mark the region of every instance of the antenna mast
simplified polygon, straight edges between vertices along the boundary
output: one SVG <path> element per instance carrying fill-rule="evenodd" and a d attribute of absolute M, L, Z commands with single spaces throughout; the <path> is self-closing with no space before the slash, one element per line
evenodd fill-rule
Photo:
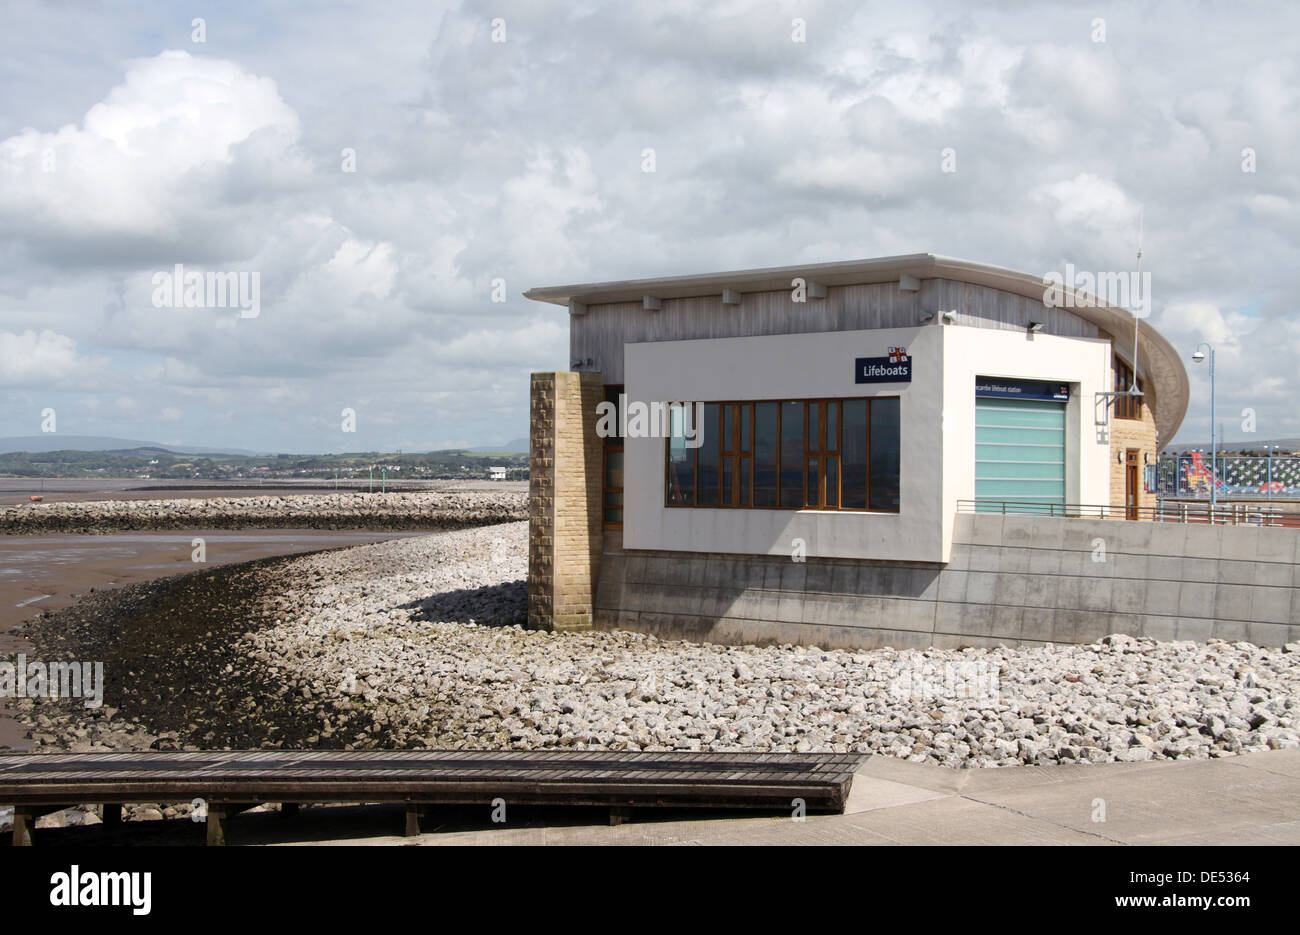
<path fill-rule="evenodd" d="M 1133 311 L 1135 323 L 1132 362 L 1132 384 L 1129 391 L 1131 396 L 1136 396 L 1140 395 L 1137 382 L 1138 374 L 1138 336 L 1140 321 L 1135 303 Z M 1139 231 L 1137 245 L 1137 266 L 1136 277 L 1134 285 L 1136 289 L 1141 290 L 1141 270 L 1143 227 L 1143 214 L 1144 208 L 1139 206 Z M 1149 301 L 1149 296 L 1145 298 Z"/>

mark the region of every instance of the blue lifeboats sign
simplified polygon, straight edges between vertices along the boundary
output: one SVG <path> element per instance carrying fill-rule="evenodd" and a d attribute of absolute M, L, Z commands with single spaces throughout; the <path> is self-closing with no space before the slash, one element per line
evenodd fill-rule
<path fill-rule="evenodd" d="M 1044 400 L 1068 401 L 1070 397 L 1070 388 L 1068 384 L 1057 382 L 1005 379 L 976 376 L 976 396 Z"/>
<path fill-rule="evenodd" d="M 875 383 L 910 383 L 912 379 L 912 359 L 903 347 L 890 347 L 885 357 L 855 358 L 855 384 Z"/>

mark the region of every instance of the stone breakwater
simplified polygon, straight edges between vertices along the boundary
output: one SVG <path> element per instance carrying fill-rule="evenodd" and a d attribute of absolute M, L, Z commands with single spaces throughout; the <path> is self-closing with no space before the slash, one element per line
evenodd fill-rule
<path fill-rule="evenodd" d="M 526 519 L 527 513 L 526 494 L 518 491 L 440 492 L 291 494 L 195 499 L 71 501 L 0 506 L 0 534 L 78 533 L 88 534 L 138 530 L 284 528 L 414 530 L 454 529 Z"/>
<path fill-rule="evenodd" d="M 296 560 L 287 571 L 290 584 L 277 605 L 278 624 L 250 633 L 241 643 L 249 658 L 275 667 L 322 727 L 310 742 L 361 748 L 376 746 L 821 751 L 876 753 L 956 767 L 1174 759 L 1300 746 L 1300 645 L 1273 651 L 1245 643 L 1160 642 L 1115 636 L 1080 647 L 852 652 L 788 646 L 729 646 L 675 642 L 624 632 L 550 634 L 510 625 L 523 617 L 526 525 L 520 524 L 345 550 Z M 400 555 L 417 559 L 408 571 L 384 577 L 374 572 Z M 493 551 L 498 560 L 485 564 L 475 557 Z"/>
<path fill-rule="evenodd" d="M 112 715 L 77 714 L 81 749 L 144 745 L 160 748 L 223 746 L 363 748 L 392 747 L 860 751 L 956 768 L 1212 757 L 1300 746 L 1300 643 L 1276 651 L 1241 642 L 1162 642 L 1113 635 L 1089 646 L 857 652 L 786 646 L 729 646 L 666 641 L 622 631 L 556 634 L 524 630 L 527 525 L 518 523 L 397 540 L 280 561 L 263 569 L 260 597 L 234 624 L 200 623 L 190 628 L 201 649 L 142 685 L 108 686 Z M 34 710 L 37 742 L 59 748 L 71 738 L 65 718 Z M 140 644 L 156 647 L 161 631 Z"/>

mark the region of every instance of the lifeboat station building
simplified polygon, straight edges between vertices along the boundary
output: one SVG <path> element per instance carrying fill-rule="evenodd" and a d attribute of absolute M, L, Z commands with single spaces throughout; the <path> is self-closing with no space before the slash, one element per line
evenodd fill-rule
<path fill-rule="evenodd" d="M 1188 407 L 1188 379 L 1181 358 L 1163 337 L 1129 311 L 1043 277 L 929 254 L 843 262 L 532 289 L 526 297 L 566 308 L 570 327 L 570 369 L 532 374 L 531 390 L 529 623 L 537 628 L 631 628 L 667 638 L 859 648 L 1087 642 L 1114 631 L 1172 639 L 1219 636 L 1277 645 L 1297 638 L 1294 531 L 1153 523 L 1147 470 L 1177 430 Z M 1258 560 L 1265 540 L 1280 565 L 1262 594 L 1253 562 L 1235 581 L 1220 581 L 1219 559 L 1241 548 Z"/>

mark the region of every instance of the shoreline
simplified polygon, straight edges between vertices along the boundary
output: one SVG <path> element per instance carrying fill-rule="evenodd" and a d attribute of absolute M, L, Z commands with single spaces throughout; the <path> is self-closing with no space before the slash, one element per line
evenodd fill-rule
<path fill-rule="evenodd" d="M 628 631 L 556 633 L 525 630 L 527 523 L 520 522 L 412 537 L 209 569 L 101 593 L 31 624 L 26 634 L 45 658 L 104 661 L 105 707 L 88 711 L 76 702 L 16 704 L 44 750 L 314 748 L 726 750 L 858 752 L 958 769 L 1215 758 L 1256 751 L 1300 747 L 1300 643 L 1278 650 L 1219 640 L 1166 642 L 1112 635 L 1088 646 L 847 652 L 798 646 L 737 646 L 664 640 Z M 136 809 L 145 817 L 186 806 L 147 802 Z"/>
<path fill-rule="evenodd" d="M 1251 750 L 1300 746 L 1300 644 L 1272 650 L 1241 642 L 1165 642 L 1114 635 L 1087 646 L 854 652 L 791 646 L 738 646 L 665 640 L 626 631 L 555 633 L 522 629 L 526 605 L 526 522 L 426 535 L 203 571 L 104 594 L 31 625 L 26 635 L 43 651 L 106 662 L 106 703 L 177 743 L 213 748 L 272 745 L 351 749 L 381 747 L 779 750 L 877 753 L 957 767 L 1215 757 Z M 141 673 L 125 685 L 116 669 Z"/>
<path fill-rule="evenodd" d="M 24 638 L 20 626 L 36 616 L 70 607 L 86 595 L 184 573 L 241 563 L 250 560 L 338 548 L 419 534 L 401 531 L 338 531 L 293 529 L 251 532 L 205 529 L 113 533 L 89 537 L 64 533 L 0 538 L 0 657 L 32 652 L 31 643 Z M 25 730 L 13 719 L 8 700 L 0 697 L 0 748 L 27 749 L 31 745 L 23 739 Z M 205 540 L 205 562 L 194 563 L 192 542 L 196 536 Z"/>
<path fill-rule="evenodd" d="M 95 500 L 68 500 L 0 506 L 0 535 L 34 535 L 66 533 L 92 535 L 114 532 L 183 530 L 196 528 L 243 529 L 307 528 L 332 530 L 435 531 L 475 527 L 527 518 L 526 493 L 504 490 L 500 492 L 436 491 L 413 493 L 372 493 L 360 492 L 245 496 L 241 497 Z"/>

